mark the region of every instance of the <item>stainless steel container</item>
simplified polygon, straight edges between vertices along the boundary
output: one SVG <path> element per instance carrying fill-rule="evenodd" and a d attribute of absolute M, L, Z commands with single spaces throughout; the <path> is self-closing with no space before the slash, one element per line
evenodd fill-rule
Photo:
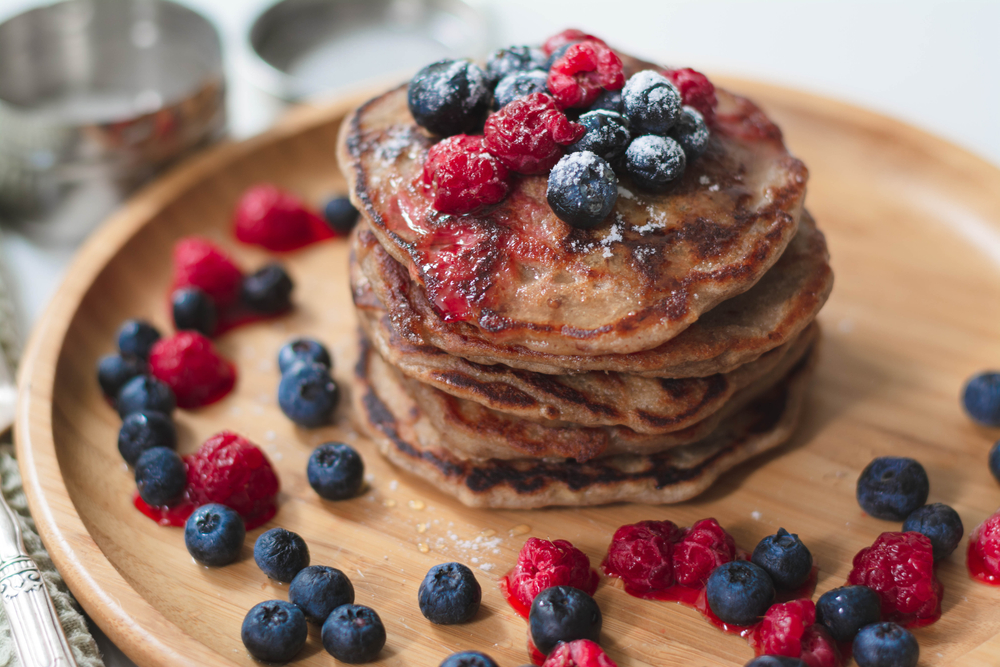
<path fill-rule="evenodd" d="M 70 0 L 24 12 L 0 25 L 0 219 L 44 240 L 76 242 L 102 220 L 127 194 L 161 168 L 196 147 L 221 136 L 225 126 L 225 93 L 220 40 L 214 27 L 194 11 L 165 0 Z"/>

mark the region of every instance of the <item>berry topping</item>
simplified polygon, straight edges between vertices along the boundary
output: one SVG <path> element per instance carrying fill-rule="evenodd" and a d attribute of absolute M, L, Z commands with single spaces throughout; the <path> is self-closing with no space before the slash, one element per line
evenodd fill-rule
<path fill-rule="evenodd" d="M 574 143 L 583 136 L 586 128 L 576 123 L 570 122 L 557 107 L 552 97 L 542 93 L 535 93 L 510 103 L 487 119 L 484 131 L 484 144 L 487 150 L 509 168 L 518 173 L 527 174 L 545 173 L 553 167 L 563 153 L 562 146 Z"/>
<path fill-rule="evenodd" d="M 964 533 L 964 529 L 961 519 L 956 511 L 951 507 L 941 503 L 936 503 L 918 508 L 909 515 L 903 525 L 903 531 L 909 531 L 921 533 L 929 538 L 933 547 L 934 560 L 938 561 L 948 556 L 955 551 Z"/>
<path fill-rule="evenodd" d="M 846 586 L 831 590 L 821 596 L 816 604 L 817 621 L 825 626 L 835 641 L 846 642 L 852 641 L 859 630 L 867 625 L 879 622 L 881 618 L 881 603 L 877 593 L 866 586 Z"/>
<path fill-rule="evenodd" d="M 125 384 L 133 378 L 147 372 L 148 366 L 144 360 L 129 356 L 124 356 L 117 354 L 111 354 L 101 358 L 98 365 L 98 380 L 103 394 L 108 398 L 114 400 Z"/>
<path fill-rule="evenodd" d="M 602 91 L 621 89 L 625 83 L 622 60 L 601 41 L 584 41 L 573 45 L 559 58 L 552 65 L 548 77 L 548 87 L 559 108 L 584 107 L 590 106 Z"/>
<path fill-rule="evenodd" d="M 607 574 L 620 577 L 623 581 L 628 592 L 638 594 L 664 589 L 674 584 L 672 553 L 675 545 L 682 537 L 685 532 L 670 521 L 644 521 L 640 523 L 622 526 L 614 533 L 607 556 L 602 565 Z"/>
<path fill-rule="evenodd" d="M 288 310 L 291 306 L 290 298 L 294 285 L 283 266 L 277 263 L 270 263 L 243 279 L 241 290 L 241 300 L 253 312 L 265 315 L 274 315 Z"/>
<path fill-rule="evenodd" d="M 794 590 L 800 588 L 810 576 L 813 562 L 812 555 L 796 534 L 790 534 L 781 527 L 776 534 L 764 538 L 754 549 L 751 560 L 769 574 L 777 590 Z"/>
<path fill-rule="evenodd" d="M 507 590 L 512 599 L 522 607 L 526 616 L 535 597 L 540 591 L 553 586 L 572 586 L 578 588 L 591 595 L 595 592 L 599 578 L 597 572 L 591 568 L 588 557 L 581 551 L 565 540 L 550 541 L 532 537 L 527 540 L 519 553 L 515 568 L 506 578 Z"/>
<path fill-rule="evenodd" d="M 609 657 L 597 643 L 587 639 L 581 639 L 560 644 L 548 655 L 541 667 L 617 667 L 616 663 Z"/>
<path fill-rule="evenodd" d="M 151 347 L 161 338 L 160 332 L 146 321 L 131 319 L 125 321 L 120 328 L 117 337 L 117 343 L 119 350 L 123 356 L 129 356 L 141 359 L 148 359 Z"/>
<path fill-rule="evenodd" d="M 323 645 L 327 652 L 339 661 L 352 664 L 369 662 L 375 659 L 386 643 L 386 633 L 385 628 L 378 614 L 369 607 L 351 604 L 346 604 L 335 608 L 323 623 L 321 636 Z"/>
<path fill-rule="evenodd" d="M 185 524 L 184 539 L 189 554 L 197 561 L 205 565 L 219 567 L 233 562 L 239 557 L 246 534 L 244 522 L 237 512 L 223 505 L 217 504 L 208 504 L 195 509 Z"/>
<path fill-rule="evenodd" d="M 539 69 L 522 72 L 515 72 L 508 75 L 499 81 L 494 92 L 494 107 L 498 109 L 517 99 L 522 98 L 534 93 L 547 93 L 548 72 Z"/>
<path fill-rule="evenodd" d="M 280 600 L 272 600 L 257 604 L 249 611 L 244 619 L 241 630 L 241 637 L 245 646 L 252 656 L 266 662 L 282 663 L 290 661 L 304 647 L 308 634 L 308 628 L 305 617 L 300 609 L 291 603 Z"/>
<path fill-rule="evenodd" d="M 853 561 L 853 568 L 848 577 L 848 583 L 854 585 L 865 585 L 875 590 L 881 601 L 882 619 L 907 625 L 933 623 L 940 615 L 943 587 L 935 576 L 932 545 L 927 537 L 918 533 L 884 532 L 876 539 L 872 546 L 859 551 Z"/>
<path fill-rule="evenodd" d="M 990 427 L 1000 427 L 1000 372 L 982 372 L 971 378 L 964 387 L 962 399 L 965 410 L 972 419 L 982 425 Z"/>
<path fill-rule="evenodd" d="M 497 663 L 490 657 L 485 654 L 474 651 L 465 651 L 452 654 L 443 661 L 439 667 L 498 667 Z"/>
<path fill-rule="evenodd" d="M 605 110 L 621 114 L 624 114 L 624 109 L 622 101 L 622 90 L 615 90 L 613 91 L 604 91 L 600 93 L 590 108 L 591 111 Z"/>
<path fill-rule="evenodd" d="M 217 308 L 222 309 L 235 304 L 239 298 L 242 279 L 242 273 L 229 256 L 220 249 L 206 240 L 194 236 L 180 240 L 175 246 L 173 253 L 173 264 L 174 270 L 173 289 L 192 286 L 200 288 L 213 299 Z"/>
<path fill-rule="evenodd" d="M 307 478 L 310 485 L 319 496 L 327 500 L 342 500 L 356 496 L 364 481 L 364 464 L 360 456 L 354 448 L 344 443 L 328 442 L 317 447 L 310 456 L 307 466 Z"/>
<path fill-rule="evenodd" d="M 420 70 L 409 83 L 408 100 L 409 109 L 417 124 L 440 136 L 478 132 L 490 105 L 492 95 L 486 74 L 478 65 L 466 60 L 449 60 L 445 59 L 427 66 Z"/>
<path fill-rule="evenodd" d="M 711 612 L 724 623 L 739 626 L 749 626 L 757 622 L 769 608 L 775 596 L 775 590 L 769 577 L 762 569 L 750 562 L 744 561 L 734 561 L 718 566 L 711 574 L 706 585 L 706 599 Z"/>
<path fill-rule="evenodd" d="M 804 632 L 801 640 L 802 650 L 801 659 L 809 667 L 841 667 L 843 663 L 837 646 L 823 626 L 813 625 Z"/>
<path fill-rule="evenodd" d="M 699 520 L 687 530 L 680 542 L 675 545 L 672 556 L 675 581 L 681 585 L 693 588 L 699 588 L 704 586 L 712 572 L 718 567 L 733 560 L 736 555 L 735 541 L 718 523 L 714 518 Z"/>
<path fill-rule="evenodd" d="M 321 625 L 335 608 L 345 604 L 353 604 L 356 595 L 352 583 L 342 571 L 328 566 L 307 566 L 298 572 L 289 585 L 289 600 L 303 611 L 308 621 Z"/>
<path fill-rule="evenodd" d="M 234 233 L 237 239 L 244 243 L 258 245 L 270 250 L 279 252 L 295 250 L 320 240 L 331 238 L 333 234 L 329 226 L 315 213 L 294 196 L 269 183 L 249 188 L 241 197 L 234 211 Z"/>
<path fill-rule="evenodd" d="M 278 403 L 283 413 L 296 424 L 308 428 L 314 428 L 330 423 L 339 398 L 339 388 L 331 377 L 327 368 L 316 363 L 296 363 L 282 375 L 278 388 Z"/>
<path fill-rule="evenodd" d="M 588 639 L 595 642 L 599 641 L 602 624 L 602 614 L 597 604 L 589 594 L 570 586 L 554 586 L 540 592 L 533 601 L 529 615 L 529 636 L 532 643 L 543 655 L 547 655 L 561 642 L 566 642 L 582 639 Z"/>
<path fill-rule="evenodd" d="M 440 141 L 429 150 L 423 171 L 423 182 L 434 191 L 433 204 L 435 209 L 442 213 L 461 215 L 480 211 L 503 200 L 509 189 L 509 175 L 507 167 L 499 160 L 485 150 L 483 137 L 461 134 Z"/>
<path fill-rule="evenodd" d="M 471 620 L 479 610 L 482 596 L 482 590 L 472 571 L 462 563 L 453 562 L 435 565 L 428 572 L 418 588 L 418 602 L 421 613 L 432 623 L 446 625 L 464 623 Z"/>
<path fill-rule="evenodd" d="M 807 629 L 814 624 L 816 613 L 814 602 L 808 600 L 796 600 L 771 606 L 764 616 L 755 638 L 757 650 L 765 654 L 798 657 L 802 654 L 802 638 Z"/>
<path fill-rule="evenodd" d="M 854 640 L 853 655 L 858 667 L 916 667 L 919 657 L 919 645 L 913 634 L 895 623 L 877 623 L 863 628 Z"/>
<path fill-rule="evenodd" d="M 617 179 L 609 162 L 589 151 L 571 153 L 561 158 L 548 175 L 547 200 L 554 213 L 562 220 L 575 227 L 586 229 L 596 227 L 610 214 L 617 200 Z"/>
<path fill-rule="evenodd" d="M 707 122 L 714 122 L 716 102 L 715 87 L 704 74 L 689 68 L 683 68 L 674 70 L 667 70 L 663 73 L 680 91 L 683 105 L 692 107 L 700 113 Z"/>
<path fill-rule="evenodd" d="M 243 437 L 228 431 L 223 431 L 208 439 L 194 454 L 187 458 L 188 470 L 188 497 L 196 506 L 211 503 L 223 504 L 237 511 L 245 521 L 247 529 L 252 529 L 268 521 L 276 511 L 276 498 L 279 488 L 279 482 L 268 460 L 262 451 Z"/>
<path fill-rule="evenodd" d="M 604 44 L 603 40 L 595 36 L 585 33 L 578 29 L 570 28 L 550 37 L 543 44 L 542 49 L 545 54 L 551 54 L 560 48 L 569 46 L 582 41 L 592 41 Z"/>
<path fill-rule="evenodd" d="M 123 418 L 134 412 L 147 411 L 155 411 L 170 416 L 176 406 L 176 398 L 170 387 L 158 378 L 148 375 L 139 375 L 127 381 L 118 393 L 116 404 L 119 415 Z"/>
<path fill-rule="evenodd" d="M 499 81 L 512 74 L 545 68 L 547 57 L 546 53 L 537 48 L 526 46 L 512 46 L 507 48 L 495 50 L 488 56 L 486 66 L 486 74 L 492 85 L 496 85 Z"/>
<path fill-rule="evenodd" d="M 218 320 L 217 311 L 213 300 L 202 290 L 196 287 L 186 287 L 174 291 L 171 295 L 171 305 L 174 324 L 177 330 L 194 330 L 209 338 L 215 333 Z"/>
<path fill-rule="evenodd" d="M 118 437 L 118 449 L 126 463 L 134 466 L 139 458 L 145 451 L 158 447 L 164 447 L 170 449 L 176 449 L 177 439 L 176 429 L 172 420 L 167 415 L 153 411 L 132 412 L 124 418 Z"/>
<path fill-rule="evenodd" d="M 601 110 L 593 110 L 581 115 L 577 121 L 586 128 L 586 132 L 580 140 L 567 147 L 567 152 L 589 151 L 612 163 L 623 156 L 631 140 L 627 119 L 622 115 L 616 112 Z"/>
<path fill-rule="evenodd" d="M 859 476 L 856 489 L 857 500 L 862 509 L 873 517 L 886 520 L 903 521 L 913 511 L 925 504 L 929 493 L 929 483 L 927 475 L 922 465 L 913 459 L 902 457 L 879 457 L 870 462 Z"/>
<path fill-rule="evenodd" d="M 968 547 L 967 562 L 971 574 L 976 578 L 994 584 L 1000 582 L 1000 510 L 977 527 L 971 533 Z"/>
<path fill-rule="evenodd" d="M 622 100 L 625 113 L 635 134 L 647 133 L 664 135 L 674 126 L 681 112 L 682 104 L 681 94 L 675 85 L 662 75 L 652 70 L 643 70 L 630 77 L 622 90 Z"/>
<path fill-rule="evenodd" d="M 309 565 L 310 557 L 308 548 L 302 537 L 295 533 L 279 527 L 271 529 L 261 534 L 257 539 L 254 546 L 254 559 L 259 568 L 270 578 L 285 583 L 291 582 L 302 569 Z"/>
<path fill-rule="evenodd" d="M 345 236 L 349 234 L 356 224 L 359 217 L 359 211 L 353 205 L 348 197 L 344 196 L 330 198 L 323 208 L 323 217 L 330 228 L 336 235 Z"/>
<path fill-rule="evenodd" d="M 173 392 L 181 408 L 196 408 L 216 402 L 232 390 L 236 380 L 235 366 L 220 356 L 209 339 L 195 331 L 182 331 L 155 344 L 150 355 L 150 366 L 152 374 L 164 382 Z"/>
<path fill-rule="evenodd" d="M 309 362 L 319 364 L 332 371 L 333 365 L 329 352 L 321 343 L 313 339 L 300 337 L 289 341 L 280 348 L 277 359 L 279 370 L 283 375 L 293 365 L 298 362 Z"/>
<path fill-rule="evenodd" d="M 805 662 L 798 658 L 793 658 L 785 656 L 762 655 L 757 657 L 746 663 L 744 667 L 808 667 Z"/>
<path fill-rule="evenodd" d="M 686 166 L 686 156 L 680 144 L 672 138 L 653 135 L 644 135 L 633 140 L 625 153 L 625 171 L 635 184 L 648 191 L 657 192 L 664 191 L 683 174 Z"/>
<path fill-rule="evenodd" d="M 141 453 L 135 465 L 135 480 L 140 498 L 150 506 L 168 506 L 180 499 L 185 489 L 187 479 L 184 462 L 174 450 L 164 447 L 156 447 Z"/>
<path fill-rule="evenodd" d="M 707 149 L 710 133 L 702 115 L 692 107 L 684 105 L 675 125 L 670 131 L 670 136 L 676 140 L 684 150 L 687 161 L 692 161 L 701 156 Z"/>

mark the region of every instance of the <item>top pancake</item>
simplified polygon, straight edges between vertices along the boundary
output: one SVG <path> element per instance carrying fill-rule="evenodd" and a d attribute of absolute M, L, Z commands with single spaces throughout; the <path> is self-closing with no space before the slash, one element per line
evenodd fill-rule
<path fill-rule="evenodd" d="M 558 219 L 546 202 L 547 176 L 515 176 L 509 196 L 490 211 L 476 216 L 439 215 L 421 181 L 422 164 L 434 139 L 415 124 L 407 108 L 405 85 L 367 102 L 343 125 L 339 146 L 340 165 L 352 186 L 352 200 L 365 214 L 381 244 L 426 291 L 428 298 L 445 320 L 470 323 L 492 342 L 557 355 L 625 354 L 651 349 L 674 337 L 718 303 L 750 288 L 778 259 L 798 228 L 807 177 L 806 167 L 787 152 L 777 127 L 750 101 L 718 89 L 717 120 L 707 152 L 691 164 L 677 184 L 666 194 L 645 194 L 619 173 L 620 194 L 612 215 L 594 230 L 577 230 Z M 653 66 L 625 57 L 626 75 Z"/>

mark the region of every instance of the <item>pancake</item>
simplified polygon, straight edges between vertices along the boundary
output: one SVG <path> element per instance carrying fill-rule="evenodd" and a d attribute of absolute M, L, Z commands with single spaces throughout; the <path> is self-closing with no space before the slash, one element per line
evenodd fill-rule
<path fill-rule="evenodd" d="M 389 375 L 376 376 L 369 373 L 370 362 L 378 356 L 364 343 L 356 368 L 355 415 L 383 453 L 392 463 L 421 477 L 469 506 L 517 509 L 535 508 L 552 505 L 581 506 L 618 502 L 673 503 L 693 498 L 711 485 L 721 474 L 754 456 L 784 443 L 791 435 L 799 417 L 807 382 L 814 364 L 814 352 L 803 358 L 779 383 L 721 424 L 709 437 L 692 444 L 649 455 L 622 455 L 585 462 L 552 463 L 535 459 L 472 461 L 459 460 L 440 442 L 440 435 L 399 383 L 394 383 Z"/>
<path fill-rule="evenodd" d="M 626 355 L 566 356 L 535 352 L 522 346 L 497 344 L 481 336 L 479 331 L 464 323 L 444 321 L 435 311 L 421 287 L 411 282 L 405 269 L 387 253 L 365 223 L 358 224 L 352 246 L 357 262 L 352 262 L 351 280 L 356 304 L 371 300 L 370 289 L 389 313 L 394 331 L 408 343 L 417 346 L 429 345 L 481 365 L 500 364 L 522 370 L 559 375 L 568 373 L 603 370 L 663 378 L 703 377 L 729 372 L 792 340 L 812 321 L 826 301 L 833 283 L 825 240 L 807 212 L 803 215 L 799 232 L 771 270 L 752 289 L 713 308 L 677 337 L 654 349 Z"/>
<path fill-rule="evenodd" d="M 546 201 L 547 175 L 515 176 L 507 199 L 482 215 L 453 216 L 436 213 L 421 180 L 422 166 L 434 139 L 415 124 L 407 108 L 405 84 L 364 104 L 343 124 L 338 149 L 340 165 L 350 184 L 352 201 L 364 214 L 383 247 L 423 289 L 443 320 L 465 323 L 493 344 L 515 345 L 547 355 L 590 355 L 627 354 L 657 347 L 676 336 L 719 303 L 749 290 L 779 258 L 799 226 L 808 172 L 803 164 L 787 152 L 778 129 L 751 101 L 717 88 L 717 118 L 706 153 L 692 163 L 668 193 L 643 193 L 619 173 L 620 194 L 612 214 L 594 230 L 575 229 L 557 218 Z M 624 56 L 626 75 L 653 66 Z"/>

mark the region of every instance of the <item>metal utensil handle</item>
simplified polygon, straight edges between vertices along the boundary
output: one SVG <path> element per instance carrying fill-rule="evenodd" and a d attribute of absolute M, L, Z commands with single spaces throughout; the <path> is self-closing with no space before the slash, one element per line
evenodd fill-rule
<path fill-rule="evenodd" d="M 26 552 L 17 520 L 4 499 L 0 494 L 0 575 L 0 593 L 15 643 L 16 650 L 23 667 L 77 667 L 64 634 L 57 614 L 37 566 Z"/>

